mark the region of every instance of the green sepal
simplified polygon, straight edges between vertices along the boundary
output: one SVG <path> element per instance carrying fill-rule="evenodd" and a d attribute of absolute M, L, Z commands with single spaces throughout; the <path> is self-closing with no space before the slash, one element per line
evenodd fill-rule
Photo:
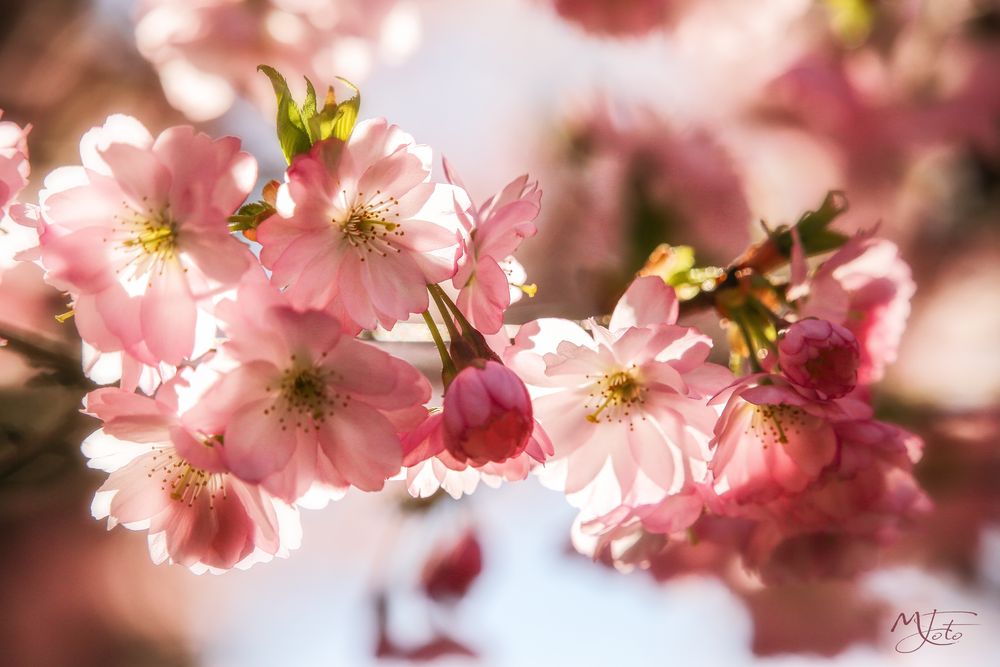
<path fill-rule="evenodd" d="M 275 210 L 272 205 L 265 201 L 249 202 L 244 205 L 238 210 L 236 214 L 228 218 L 230 232 L 255 230 L 262 222 L 275 213 Z"/>
<path fill-rule="evenodd" d="M 309 132 L 314 142 L 332 138 L 346 142 L 350 136 L 356 123 L 360 107 L 360 92 L 355 85 L 344 79 L 339 79 L 354 91 L 354 96 L 338 104 L 332 87 L 328 88 L 323 107 L 313 115 L 308 118 Z"/>

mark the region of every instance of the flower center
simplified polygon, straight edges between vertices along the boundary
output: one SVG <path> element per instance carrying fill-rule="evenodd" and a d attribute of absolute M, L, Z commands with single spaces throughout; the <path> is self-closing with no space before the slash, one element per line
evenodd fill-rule
<path fill-rule="evenodd" d="M 126 240 L 123 244 L 126 248 L 138 248 L 147 255 L 161 255 L 165 257 L 172 255 L 176 251 L 177 227 L 176 222 L 169 220 L 165 221 L 153 218 L 137 218 L 135 222 L 137 231 L 132 238 Z"/>
<path fill-rule="evenodd" d="M 151 273 L 162 263 L 176 258 L 179 250 L 179 223 L 170 216 L 169 204 L 158 210 L 151 207 L 143 211 L 137 211 L 125 203 L 126 213 L 115 218 L 120 228 L 119 238 L 124 237 L 119 246 L 124 256 L 125 262 L 116 268 L 116 274 L 131 268 L 130 278 L 134 279 Z"/>
<path fill-rule="evenodd" d="M 602 419 L 607 422 L 630 420 L 632 410 L 634 406 L 644 404 L 646 390 L 636 376 L 636 368 L 634 363 L 629 369 L 603 374 L 597 381 L 589 394 L 585 408 L 594 410 L 586 416 L 587 420 L 593 423 L 599 423 Z"/>
<path fill-rule="evenodd" d="M 755 435 L 763 444 L 765 448 L 772 442 L 788 444 L 789 440 L 789 434 L 796 435 L 800 434 L 805 421 L 806 413 L 798 407 L 784 404 L 754 405 L 750 427 Z"/>
<path fill-rule="evenodd" d="M 225 482 L 227 473 L 213 473 L 194 467 L 186 460 L 177 456 L 173 449 L 165 449 L 153 453 L 152 457 L 156 464 L 149 470 L 148 477 L 160 476 L 161 490 L 168 491 L 171 499 L 191 506 L 207 489 L 209 509 L 214 509 L 216 497 L 227 498 Z"/>
<path fill-rule="evenodd" d="M 274 403 L 263 411 L 265 415 L 275 412 L 279 415 L 278 420 L 285 431 L 292 422 L 296 428 L 304 427 L 318 430 L 327 417 L 333 416 L 335 407 L 339 402 L 342 407 L 348 407 L 351 395 L 338 392 L 331 392 L 329 384 L 334 372 L 315 365 L 305 365 L 297 362 L 295 355 L 292 355 L 292 365 L 284 371 L 276 387 L 266 387 L 268 391 L 276 390 L 278 394 Z"/>
<path fill-rule="evenodd" d="M 384 257 L 390 252 L 401 252 L 401 249 L 393 245 L 393 237 L 403 236 L 404 232 L 398 219 L 400 214 L 395 210 L 400 202 L 392 195 L 384 195 L 378 189 L 373 198 L 366 200 L 363 193 L 358 193 L 357 200 L 344 221 L 333 219 L 333 224 L 339 227 L 345 239 L 352 247 L 362 252 L 361 261 L 365 261 L 364 253 L 376 253 Z"/>

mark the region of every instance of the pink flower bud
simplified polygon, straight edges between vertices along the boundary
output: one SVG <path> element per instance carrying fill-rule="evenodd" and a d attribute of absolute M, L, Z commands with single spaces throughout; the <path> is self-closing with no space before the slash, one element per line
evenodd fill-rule
<path fill-rule="evenodd" d="M 533 428 L 533 414 L 529 395 L 524 384 L 516 374 L 499 362 L 487 361 L 482 366 L 472 365 L 462 370 L 449 385 L 444 398 L 444 436 L 446 448 L 457 460 L 479 466 L 492 462 L 500 463 L 520 454 L 528 444 Z"/>
<path fill-rule="evenodd" d="M 859 361 L 859 347 L 855 336 L 846 328 L 826 320 L 808 318 L 797 322 L 784 332 L 778 344 L 779 361 L 783 374 L 794 383 L 806 388 L 813 389 L 826 399 L 842 397 L 856 386 Z"/>
<path fill-rule="evenodd" d="M 469 529 L 455 542 L 441 545 L 433 552 L 422 570 L 421 581 L 425 593 L 432 599 L 439 602 L 457 601 L 465 595 L 482 570 L 482 550 L 475 531 Z"/>

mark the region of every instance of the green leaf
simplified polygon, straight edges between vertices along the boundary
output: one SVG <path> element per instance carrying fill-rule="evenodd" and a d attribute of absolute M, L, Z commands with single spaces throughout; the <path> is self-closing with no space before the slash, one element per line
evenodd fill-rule
<path fill-rule="evenodd" d="M 822 204 L 817 210 L 804 213 L 796 224 L 802 247 L 807 255 L 816 255 L 838 248 L 848 239 L 845 235 L 828 228 L 831 223 L 848 209 L 847 201 L 843 193 L 838 191 L 831 191 L 826 196 Z M 790 256 L 793 241 L 789 228 L 781 228 L 774 237 L 780 251 L 785 257 Z"/>
<path fill-rule="evenodd" d="M 286 160 L 290 163 L 295 156 L 309 151 L 313 142 L 304 120 L 302 111 L 293 99 L 285 78 L 273 68 L 266 65 L 259 65 L 258 70 L 265 74 L 270 80 L 276 96 L 278 107 L 276 119 L 276 126 L 279 143 Z M 313 92 L 312 108 L 315 114 L 315 93 Z M 308 96 L 305 103 L 309 104 Z"/>
<path fill-rule="evenodd" d="M 301 115 L 305 128 L 312 144 L 319 140 L 318 137 L 314 136 L 311 130 L 312 125 L 311 120 L 317 114 L 316 97 L 315 89 L 311 81 L 308 77 L 304 77 L 306 82 L 307 91 L 305 100 L 302 106 Z"/>

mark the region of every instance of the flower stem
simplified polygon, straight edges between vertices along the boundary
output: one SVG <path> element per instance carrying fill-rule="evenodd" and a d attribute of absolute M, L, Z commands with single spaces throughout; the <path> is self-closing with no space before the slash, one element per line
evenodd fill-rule
<path fill-rule="evenodd" d="M 748 359 L 754 372 L 758 373 L 763 372 L 763 368 L 757 356 L 757 345 L 752 332 L 741 314 L 734 313 L 733 319 L 736 322 L 747 345 L 748 351 Z"/>
<path fill-rule="evenodd" d="M 428 310 L 421 313 L 430 332 L 440 356 L 442 365 L 442 376 L 444 377 L 457 375 L 457 370 L 448 352 L 438 328 Z"/>
<path fill-rule="evenodd" d="M 448 330 L 450 338 L 453 341 L 460 339 L 461 335 L 455 325 L 454 320 L 441 296 L 442 292 L 437 285 L 428 285 L 427 288 L 430 295 L 436 304 L 439 311 Z"/>
<path fill-rule="evenodd" d="M 475 329 L 460 310 L 448 296 L 439 285 L 431 285 L 429 288 L 435 297 L 435 301 L 439 304 L 444 303 L 454 316 L 465 334 L 475 330 Z"/>

